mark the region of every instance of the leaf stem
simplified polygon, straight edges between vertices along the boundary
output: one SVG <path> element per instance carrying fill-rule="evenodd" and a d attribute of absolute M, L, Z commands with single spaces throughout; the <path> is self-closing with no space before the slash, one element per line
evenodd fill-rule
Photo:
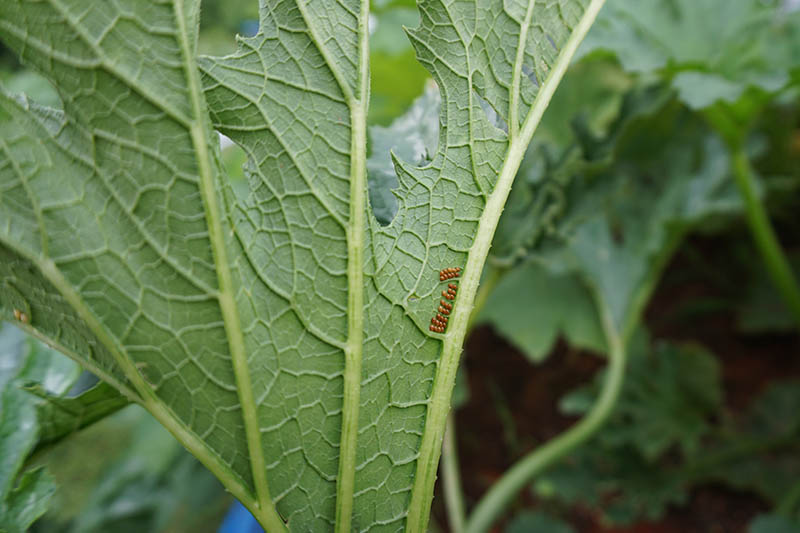
<path fill-rule="evenodd" d="M 366 191 L 366 159 L 367 143 L 366 122 L 369 99 L 369 72 L 368 19 L 369 1 L 362 0 L 359 21 L 359 85 L 355 95 L 347 99 L 351 113 L 350 207 L 347 231 L 348 262 L 347 266 L 348 284 L 348 336 L 345 351 L 342 420 L 339 453 L 335 524 L 335 532 L 340 533 L 350 533 L 352 529 L 352 518 L 355 488 L 355 476 L 362 365 L 364 316 L 364 289 L 363 268 L 364 264 Z"/>
<path fill-rule="evenodd" d="M 743 147 L 740 144 L 732 148 L 731 158 L 733 169 L 733 175 L 745 205 L 747 222 L 756 245 L 761 255 L 772 281 L 779 290 L 785 303 L 800 326 L 800 288 L 769 220 L 766 210 L 757 193 L 754 173 Z"/>
<path fill-rule="evenodd" d="M 451 412 L 447 419 L 443 444 L 441 465 L 445 503 L 451 533 L 463 533 L 466 520 L 465 506 L 460 476 L 460 470 L 458 458 L 456 431 L 454 414 Z"/>
<path fill-rule="evenodd" d="M 745 127 L 737 123 L 731 113 L 719 105 L 706 110 L 705 115 L 711 125 L 723 139 L 729 148 L 733 175 L 745 206 L 745 214 L 751 234 L 768 272 L 773 282 L 796 321 L 800 326 L 800 288 L 771 224 L 766 210 L 758 195 L 755 175 L 745 150 Z"/>
<path fill-rule="evenodd" d="M 465 506 L 458 456 L 457 435 L 454 413 L 451 411 L 447 419 L 442 449 L 441 466 L 443 481 L 443 490 L 450 528 L 455 533 L 463 533 L 466 521 Z M 467 336 L 471 333 L 477 317 L 485 305 L 489 296 L 499 281 L 506 272 L 505 268 L 497 268 L 487 265 L 485 274 L 477 292 L 467 328 Z"/>
<path fill-rule="evenodd" d="M 228 258 L 223 226 L 223 212 L 218 199 L 216 177 L 209 147 L 217 141 L 216 136 L 212 134 L 198 68 L 185 17 L 183 0 L 175 0 L 174 5 L 176 20 L 193 114 L 190 126 L 191 137 L 197 156 L 199 175 L 199 187 L 205 209 L 207 226 L 217 273 L 219 287 L 217 297 L 221 310 L 230 351 L 231 361 L 236 382 L 256 497 L 255 509 L 250 509 L 262 525 L 270 531 L 286 531 L 285 526 L 271 499 L 267 479 L 267 471 L 261 438 L 255 398 L 252 386 L 243 333 L 235 297 L 235 288 Z M 144 404 L 150 409 L 152 405 Z"/>
<path fill-rule="evenodd" d="M 441 355 L 432 387 L 409 506 L 406 527 L 407 533 L 425 533 L 429 518 L 434 486 L 450 401 L 463 344 L 481 275 L 496 227 L 520 164 L 529 143 L 559 83 L 566 71 L 578 47 L 594 21 L 605 0 L 592 0 L 565 44 L 546 79 L 542 85 L 517 137 L 511 141 L 494 189 L 488 199 L 480 219 L 475 240 L 469 252 L 459 290 L 459 303 L 455 306 L 450 323 L 450 330 L 445 334 Z"/>
<path fill-rule="evenodd" d="M 521 489 L 529 483 L 533 478 L 584 441 L 600 428 L 613 410 L 623 384 L 626 356 L 625 346 L 620 335 L 615 328 L 610 313 L 603 303 L 599 303 L 603 327 L 609 349 L 609 366 L 600 396 L 587 415 L 565 432 L 536 449 L 520 460 L 505 473 L 490 489 L 480 501 L 468 519 L 466 533 L 474 533 L 485 532 L 509 505 Z"/>

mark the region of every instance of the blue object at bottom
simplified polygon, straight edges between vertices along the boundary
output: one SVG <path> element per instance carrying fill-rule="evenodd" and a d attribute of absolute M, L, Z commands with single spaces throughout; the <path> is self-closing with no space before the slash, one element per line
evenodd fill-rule
<path fill-rule="evenodd" d="M 253 517 L 251 514 L 240 502 L 236 501 L 231 507 L 217 533 L 264 533 L 263 529 Z"/>

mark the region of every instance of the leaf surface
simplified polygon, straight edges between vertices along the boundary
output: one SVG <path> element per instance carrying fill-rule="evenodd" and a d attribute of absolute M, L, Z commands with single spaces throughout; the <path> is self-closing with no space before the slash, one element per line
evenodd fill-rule
<path fill-rule="evenodd" d="M 368 209 L 366 171 L 368 86 L 367 3 L 291 1 L 261 4 L 259 32 L 227 58 L 196 58 L 198 1 L 85 3 L 63 0 L 36 2 L 14 0 L 0 4 L 0 34 L 6 43 L 56 85 L 64 111 L 52 111 L 0 92 L 0 251 L 4 317 L 25 309 L 30 326 L 147 409 L 218 476 L 269 530 L 323 531 L 425 529 L 444 424 L 467 319 L 494 228 L 525 148 L 573 53 L 601 6 L 602 0 L 461 3 L 433 1 L 421 5 L 420 28 L 408 32 L 420 61 L 433 74 L 442 94 L 438 150 L 423 168 L 396 158 L 398 210 L 390 224 L 382 227 Z M 439 269 L 462 266 L 461 292 L 447 336 L 434 335 L 427 328 L 440 300 Z M 220 166 L 215 129 L 226 134 L 246 152 L 248 188 L 231 185 Z"/>
<path fill-rule="evenodd" d="M 644 73 L 659 71 L 668 77 L 682 100 L 693 109 L 703 109 L 718 101 L 736 102 L 747 89 L 754 88 L 769 92 L 780 90 L 790 79 L 790 74 L 799 67 L 797 52 L 800 48 L 800 34 L 797 30 L 800 12 L 781 9 L 778 4 L 753 0 L 730 2 L 726 0 L 651 2 L 644 5 L 635 0 L 611 0 L 583 45 L 582 53 L 600 49 L 613 52 L 628 71 Z"/>

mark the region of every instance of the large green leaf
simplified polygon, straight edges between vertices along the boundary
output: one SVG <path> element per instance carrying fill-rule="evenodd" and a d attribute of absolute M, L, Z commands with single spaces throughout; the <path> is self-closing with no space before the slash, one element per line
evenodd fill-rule
<path fill-rule="evenodd" d="M 490 322 L 499 333 L 510 340 L 534 362 L 541 362 L 550 351 L 559 334 L 563 334 L 571 344 L 603 353 L 606 348 L 602 328 L 594 308 L 591 295 L 575 277 L 567 275 L 553 275 L 540 266 L 529 264 L 514 269 L 502 279 L 490 296 L 484 311 L 479 315 L 478 320 Z"/>
<path fill-rule="evenodd" d="M 791 71 L 799 67 L 800 34 L 797 30 L 800 19 L 800 11 L 792 11 L 778 6 L 782 3 L 757 0 L 684 0 L 641 2 L 637 0 L 611 0 L 581 49 L 583 53 L 599 49 L 613 52 L 625 68 L 634 72 L 648 73 L 658 71 L 669 80 L 683 101 L 695 109 L 704 108 L 718 101 L 736 102 L 747 89 L 754 88 L 771 92 L 781 89 L 790 79 Z"/>
<path fill-rule="evenodd" d="M 408 31 L 418 56 L 443 93 L 438 150 L 424 168 L 397 160 L 399 210 L 390 225 L 380 226 L 368 209 L 366 177 L 366 114 L 369 92 L 367 2 L 262 1 L 259 32 L 228 57 L 196 59 L 198 0 L 103 2 L 11 0 L 0 3 L 0 38 L 55 85 L 64 106 L 59 113 L 0 92 L 0 274 L 4 317 L 25 316 L 24 323 L 151 412 L 245 504 L 269 531 L 379 530 L 425 531 L 446 415 L 472 301 L 496 224 L 524 151 L 569 61 L 604 1 L 598 0 L 462 3 L 434 1 L 421 4 L 419 29 Z M 459 296 L 445 336 L 428 331 L 438 303 L 440 268 L 462 266 Z M 249 187 L 232 187 L 220 167 L 215 128 L 245 149 Z"/>
<path fill-rule="evenodd" d="M 743 207 L 734 187 L 727 179 L 729 170 L 726 152 L 721 142 L 710 134 L 701 121 L 673 104 L 662 107 L 654 116 L 638 118 L 628 127 L 614 146 L 615 162 L 577 177 L 566 190 L 568 208 L 559 223 L 559 236 L 543 244 L 537 257 L 555 273 L 575 272 L 609 310 L 616 329 L 628 337 L 636 327 L 641 312 L 664 266 L 685 234 L 703 222 L 710 223 L 716 218 L 738 212 Z"/>

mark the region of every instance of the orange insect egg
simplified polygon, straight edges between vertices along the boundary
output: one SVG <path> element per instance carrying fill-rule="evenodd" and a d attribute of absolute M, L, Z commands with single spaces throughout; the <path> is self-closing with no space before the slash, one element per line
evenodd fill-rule
<path fill-rule="evenodd" d="M 444 315 L 449 315 L 450 311 L 443 307 L 444 306 L 439 306 L 438 310 L 439 312 L 440 313 Z"/>
<path fill-rule="evenodd" d="M 447 286 L 451 289 L 456 290 L 458 289 L 458 285 L 451 283 Z"/>

